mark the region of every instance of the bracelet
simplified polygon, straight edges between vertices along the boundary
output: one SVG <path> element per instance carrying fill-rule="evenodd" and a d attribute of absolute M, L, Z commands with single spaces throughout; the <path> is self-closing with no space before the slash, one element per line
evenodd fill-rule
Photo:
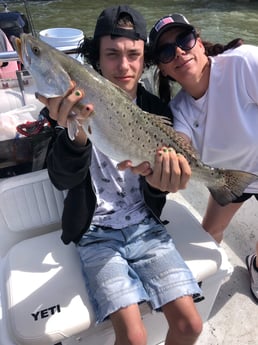
<path fill-rule="evenodd" d="M 58 125 L 55 126 L 55 131 L 57 134 L 65 129 L 65 127 Z"/>

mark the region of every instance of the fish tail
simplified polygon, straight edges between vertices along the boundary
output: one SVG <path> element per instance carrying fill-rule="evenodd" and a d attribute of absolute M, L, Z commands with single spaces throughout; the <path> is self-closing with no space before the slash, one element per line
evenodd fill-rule
<path fill-rule="evenodd" d="M 219 169 L 221 173 L 221 177 L 224 183 L 217 183 L 212 186 L 207 186 L 212 196 L 221 206 L 225 206 L 233 201 L 238 197 L 242 195 L 247 186 L 253 182 L 258 179 L 258 175 L 242 171 L 236 170 L 225 170 Z"/>

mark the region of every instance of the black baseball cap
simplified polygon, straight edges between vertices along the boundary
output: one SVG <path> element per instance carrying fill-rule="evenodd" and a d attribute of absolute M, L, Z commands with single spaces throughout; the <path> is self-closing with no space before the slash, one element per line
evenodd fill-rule
<path fill-rule="evenodd" d="M 177 27 L 181 27 L 190 30 L 194 30 L 194 28 L 182 14 L 176 13 L 175 14 L 171 14 L 160 19 L 155 23 L 150 32 L 149 38 L 150 46 L 151 44 L 153 50 L 157 49 L 156 48 L 157 43 L 161 35 L 165 32 L 172 28 Z"/>
<path fill-rule="evenodd" d="M 125 37 L 130 38 L 134 40 L 138 40 L 140 39 L 146 42 L 147 40 L 147 35 L 146 24 L 145 20 L 141 14 L 137 11 L 127 5 L 121 5 L 109 7 L 102 11 L 97 20 L 94 35 L 94 39 L 104 36 L 110 35 L 113 37 Z M 134 27 L 133 29 L 126 29 L 117 27 L 117 23 L 119 18 L 121 14 L 126 14 L 130 16 L 132 20 Z"/>

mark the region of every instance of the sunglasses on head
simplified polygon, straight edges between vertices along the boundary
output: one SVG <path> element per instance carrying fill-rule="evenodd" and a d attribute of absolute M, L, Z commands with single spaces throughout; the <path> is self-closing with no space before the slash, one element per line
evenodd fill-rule
<path fill-rule="evenodd" d="M 164 44 L 159 47 L 158 48 L 156 52 L 156 58 L 158 62 L 165 64 L 169 63 L 175 58 L 176 54 L 176 48 L 178 47 L 183 50 L 187 51 L 191 49 L 195 46 L 197 39 L 197 35 L 195 30 L 190 30 L 192 31 L 185 31 L 177 36 L 175 40 L 175 43 L 170 43 Z"/>

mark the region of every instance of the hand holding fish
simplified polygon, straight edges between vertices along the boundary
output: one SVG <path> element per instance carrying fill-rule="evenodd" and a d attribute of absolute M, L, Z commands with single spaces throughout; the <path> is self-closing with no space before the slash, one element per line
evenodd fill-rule
<path fill-rule="evenodd" d="M 146 181 L 153 187 L 165 192 L 172 192 L 174 193 L 181 189 L 185 189 L 191 175 L 191 169 L 189 163 L 183 155 L 177 154 L 175 150 L 171 148 L 163 147 L 157 151 L 155 158 L 155 162 L 152 174 L 146 177 Z"/>
<path fill-rule="evenodd" d="M 124 170 L 130 168 L 133 173 L 145 176 L 146 180 L 150 186 L 156 189 L 166 192 L 170 192 L 174 193 L 181 189 L 185 189 L 190 178 L 191 174 L 191 169 L 187 161 L 183 155 L 176 154 L 175 149 L 164 147 L 158 149 L 156 153 L 154 165 L 152 170 L 150 165 L 147 161 L 142 163 L 137 166 L 133 166 L 131 161 L 127 160 L 118 164 L 118 170 Z"/>
<path fill-rule="evenodd" d="M 121 170 L 124 170 L 129 167 L 133 173 L 140 175 L 145 176 L 147 181 L 150 186 L 165 192 L 176 192 L 180 189 L 184 189 L 191 175 L 191 170 L 187 161 L 182 155 L 179 157 L 173 149 L 163 147 L 156 151 L 155 163 L 152 170 L 149 162 L 144 162 L 136 166 L 133 166 L 131 161 L 127 160 L 119 163 L 117 167 Z M 84 97 L 84 91 L 76 88 L 75 84 L 71 82 L 71 86 L 64 97 L 47 98 L 41 95 L 37 94 L 37 97 L 49 110 L 50 117 L 57 122 L 59 126 L 68 127 L 67 121 L 72 114 L 76 114 L 78 122 L 85 120 L 93 111 L 93 107 L 91 104 L 87 104 L 84 108 L 80 108 L 75 105 Z M 78 127 L 78 133 L 75 138 L 74 142 L 78 145 L 86 145 L 87 137 L 82 127 Z"/>
<path fill-rule="evenodd" d="M 49 111 L 49 115 L 52 119 L 56 121 L 59 126 L 67 128 L 68 124 L 69 117 L 77 116 L 77 120 L 79 123 L 84 121 L 93 111 L 93 106 L 90 104 L 88 104 L 83 107 L 78 107 L 77 104 L 84 96 L 84 91 L 75 88 L 75 83 L 71 82 L 71 86 L 67 92 L 64 97 L 47 98 L 37 93 L 36 98 L 41 102 L 47 107 Z M 85 131 L 79 126 L 77 131 L 78 131 L 74 141 L 77 145 L 85 145 L 87 141 L 87 137 Z"/>

